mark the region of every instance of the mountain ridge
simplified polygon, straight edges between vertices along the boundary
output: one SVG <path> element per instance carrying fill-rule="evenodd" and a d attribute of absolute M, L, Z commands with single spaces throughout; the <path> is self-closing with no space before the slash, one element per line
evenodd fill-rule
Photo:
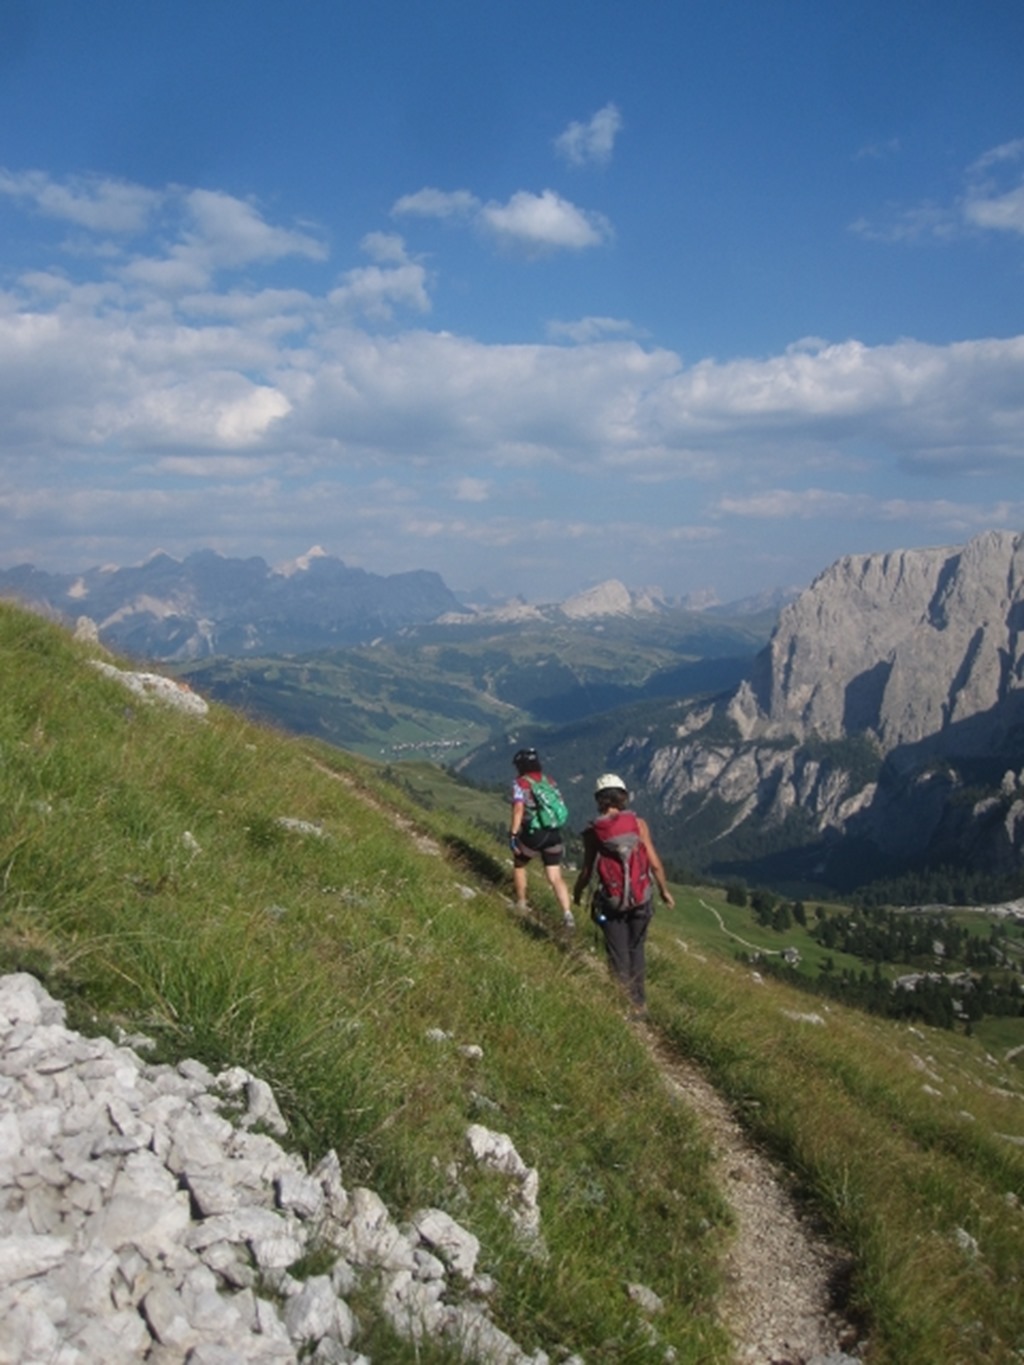
<path fill-rule="evenodd" d="M 219 654 L 288 653 L 367 642 L 383 632 L 426 621 L 459 605 L 439 575 L 427 569 L 384 576 L 351 567 L 315 548 L 283 569 L 272 569 L 263 558 L 231 559 L 204 548 L 179 561 L 160 551 L 138 566 L 94 568 L 77 574 L 53 574 L 25 565 L 0 572 L 0 591 L 31 607 L 68 620 L 85 613 L 94 620 L 104 643 L 137 656 L 180 662 Z"/>
<path fill-rule="evenodd" d="M 751 674 L 726 699 L 680 718 L 674 743 L 626 742 L 614 755 L 668 814 L 691 824 L 717 803 L 718 817 L 711 843 L 725 844 L 760 825 L 776 832 L 789 821 L 806 827 L 794 846 L 820 865 L 833 859 L 832 842 L 854 841 L 884 868 L 959 852 L 973 865 L 1019 876 L 1024 847 L 1024 536 L 991 530 L 963 546 L 843 557 L 825 571 L 783 612 L 768 644 L 755 659 Z M 989 789 L 970 799 L 973 785 Z"/>
<path fill-rule="evenodd" d="M 632 590 L 613 578 L 553 603 L 529 603 L 519 597 L 481 607 L 462 602 L 433 570 L 416 570 L 382 576 L 353 566 L 315 546 L 304 554 L 273 569 L 259 555 L 243 559 L 222 556 L 210 549 L 200 549 L 179 560 L 160 550 L 136 566 L 103 565 L 72 573 L 55 573 L 26 564 L 0 570 L 0 594 L 70 624 L 80 615 L 89 615 L 105 644 L 137 656 L 178 663 L 219 656 L 289 655 L 372 643 L 375 639 L 427 624 L 469 627 L 578 622 L 616 620 L 670 615 L 681 610 L 723 618 L 771 613 L 792 596 L 791 590 L 780 590 L 725 607 L 703 600 L 697 605 L 668 598 L 658 587 Z"/>

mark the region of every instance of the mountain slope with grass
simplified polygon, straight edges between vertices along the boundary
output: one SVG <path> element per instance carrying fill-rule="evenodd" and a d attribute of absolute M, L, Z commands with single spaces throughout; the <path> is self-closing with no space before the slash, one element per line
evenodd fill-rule
<path fill-rule="evenodd" d="M 851 1260 L 843 1298 L 874 1362 L 1016 1361 L 1024 1332 L 1019 1273 L 1024 1249 L 1024 1094 L 1018 1058 L 986 1053 L 977 1039 L 897 1026 L 832 1004 L 809 1012 L 805 996 L 702 944 L 700 898 L 681 889 L 676 912 L 656 917 L 651 948 L 649 1033 L 630 1027 L 596 956 L 589 928 L 567 941 L 542 894 L 526 919 L 510 912 L 504 850 L 471 813 L 450 812 L 435 794 L 431 810 L 363 759 L 261 728 L 216 705 L 205 715 L 148 700 L 93 666 L 95 650 L 45 621 L 0 605 L 0 971 L 30 971 L 68 1005 L 70 1023 L 86 1032 L 141 1029 L 157 1040 L 163 1056 L 245 1067 L 272 1085 L 296 1148 L 311 1161 L 335 1148 L 347 1184 L 377 1189 L 398 1219 L 421 1207 L 446 1208 L 481 1239 L 480 1270 L 494 1277 L 489 1313 L 525 1349 L 598 1362 L 726 1362 L 745 1344 L 724 1281 L 735 1224 L 705 1129 L 650 1047 L 700 1069 L 744 1128 L 788 1170 L 804 1207 Z M 467 1127 L 476 1121 L 506 1133 L 538 1176 L 544 1258 L 522 1243 L 502 1206 L 503 1188 L 462 1162 Z M 357 1343 L 372 1360 L 452 1360 L 452 1354 L 395 1341 L 367 1302 Z M 664 1305 L 654 1322 L 625 1291 L 630 1282 L 648 1286 Z"/>

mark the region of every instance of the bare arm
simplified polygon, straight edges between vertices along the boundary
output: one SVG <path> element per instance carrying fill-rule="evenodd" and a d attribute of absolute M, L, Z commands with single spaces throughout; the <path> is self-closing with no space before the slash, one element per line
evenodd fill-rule
<path fill-rule="evenodd" d="M 583 832 L 584 850 L 583 862 L 573 887 L 573 902 L 578 905 L 584 890 L 588 884 L 592 875 L 597 852 L 597 841 L 593 832 L 589 827 Z"/>
<path fill-rule="evenodd" d="M 674 899 L 669 891 L 664 869 L 651 837 L 648 825 L 644 819 L 637 817 L 637 823 L 641 839 L 646 849 L 655 881 L 662 901 L 670 907 L 674 907 Z"/>

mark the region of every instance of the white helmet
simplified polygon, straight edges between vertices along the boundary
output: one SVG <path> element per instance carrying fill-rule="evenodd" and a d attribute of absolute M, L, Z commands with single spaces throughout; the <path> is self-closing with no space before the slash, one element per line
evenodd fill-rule
<path fill-rule="evenodd" d="M 596 795 L 603 791 L 615 789 L 624 791 L 628 791 L 626 784 L 620 777 L 612 773 L 605 773 L 598 777 L 594 789 L 594 794 Z"/>

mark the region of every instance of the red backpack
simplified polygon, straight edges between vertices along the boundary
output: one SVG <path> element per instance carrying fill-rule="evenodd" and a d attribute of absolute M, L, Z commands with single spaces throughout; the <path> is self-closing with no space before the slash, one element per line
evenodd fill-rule
<path fill-rule="evenodd" d="M 630 811 L 612 811 L 594 819 L 591 826 L 598 842 L 598 852 L 595 865 L 598 882 L 596 897 L 600 898 L 601 908 L 612 914 L 639 908 L 651 898 L 651 869 L 646 847 L 641 837 L 636 816 Z"/>

